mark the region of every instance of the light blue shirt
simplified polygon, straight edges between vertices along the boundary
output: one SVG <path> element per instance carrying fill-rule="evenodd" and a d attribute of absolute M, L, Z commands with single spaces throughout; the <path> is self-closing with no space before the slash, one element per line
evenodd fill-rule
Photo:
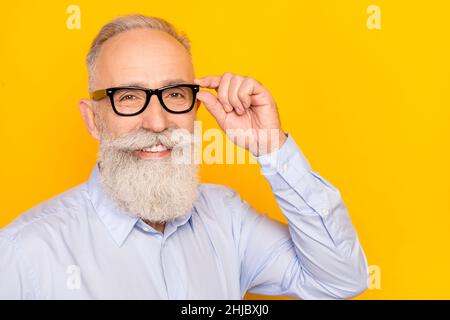
<path fill-rule="evenodd" d="M 0 232 L 0 298 L 7 299 L 242 299 L 246 292 L 267 295 L 282 295 L 307 299 L 351 298 L 367 289 L 368 273 L 367 261 L 339 191 L 317 173 L 313 172 L 308 162 L 291 135 L 279 150 L 256 158 L 288 223 L 284 224 L 258 212 L 229 187 L 213 184 L 199 184 L 199 196 L 192 210 L 185 215 L 167 223 L 163 234 L 137 218 L 133 218 L 119 209 L 102 187 L 97 162 L 88 180 L 28 210 Z"/>

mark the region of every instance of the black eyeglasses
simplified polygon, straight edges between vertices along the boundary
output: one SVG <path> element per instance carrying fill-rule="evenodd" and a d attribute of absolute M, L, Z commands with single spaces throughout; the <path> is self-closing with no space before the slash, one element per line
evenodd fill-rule
<path fill-rule="evenodd" d="M 96 101 L 100 100 L 108 96 L 110 100 L 113 109 L 115 113 L 121 116 L 134 116 L 143 112 L 148 105 L 152 95 L 156 94 L 161 105 L 168 113 L 181 114 L 191 111 L 194 106 L 197 92 L 199 91 L 199 85 L 191 84 L 177 84 L 163 87 L 156 89 L 151 89 L 135 86 L 129 86 L 113 87 L 95 91 L 90 94 L 91 98 Z"/>

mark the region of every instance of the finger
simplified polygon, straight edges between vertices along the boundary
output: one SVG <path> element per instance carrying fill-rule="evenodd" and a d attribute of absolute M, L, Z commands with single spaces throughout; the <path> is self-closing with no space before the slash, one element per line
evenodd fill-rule
<path fill-rule="evenodd" d="M 242 82 L 237 94 L 242 103 L 245 108 L 249 108 L 251 105 L 251 95 L 255 93 L 253 91 L 254 85 L 252 79 L 247 77 Z"/>
<path fill-rule="evenodd" d="M 194 83 L 206 88 L 215 89 L 217 89 L 219 86 L 221 80 L 221 76 L 209 76 L 205 77 L 197 78 L 194 80 Z"/>
<path fill-rule="evenodd" d="M 238 75 L 234 75 L 231 79 L 230 81 L 228 93 L 228 99 L 230 103 L 234 108 L 239 115 L 243 115 L 245 113 L 245 109 L 241 101 L 238 96 L 238 92 L 240 87 L 243 80 L 243 77 Z"/>
<path fill-rule="evenodd" d="M 225 73 L 221 78 L 221 80 L 218 89 L 218 98 L 221 104 L 223 105 L 226 112 L 232 112 L 233 108 L 228 99 L 228 95 L 229 85 L 232 75 L 231 73 Z"/>
<path fill-rule="evenodd" d="M 202 87 L 206 88 L 215 89 L 218 94 L 223 91 L 222 95 L 225 95 L 225 91 L 228 85 L 224 85 L 223 89 L 219 89 L 222 82 L 222 76 L 206 76 L 208 77 L 196 78 L 193 83 L 200 85 Z M 223 98 L 220 98 L 222 104 L 226 112 L 230 112 L 233 111 L 233 107 L 228 103 L 227 104 L 227 99 Z"/>
<path fill-rule="evenodd" d="M 197 99 L 201 101 L 205 106 L 207 110 L 211 113 L 221 127 L 224 120 L 226 116 L 226 113 L 223 106 L 218 99 L 213 93 L 204 90 L 197 92 Z"/>

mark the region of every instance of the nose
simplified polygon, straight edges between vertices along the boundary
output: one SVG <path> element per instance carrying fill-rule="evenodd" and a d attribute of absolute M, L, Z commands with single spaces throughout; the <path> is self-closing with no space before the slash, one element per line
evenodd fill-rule
<path fill-rule="evenodd" d="M 150 100 L 148 105 L 146 109 L 142 114 L 143 119 L 142 120 L 142 126 L 143 128 L 153 132 L 161 132 L 167 128 L 168 121 L 167 118 L 167 112 L 163 108 L 160 103 L 157 96 L 153 95 Z"/>

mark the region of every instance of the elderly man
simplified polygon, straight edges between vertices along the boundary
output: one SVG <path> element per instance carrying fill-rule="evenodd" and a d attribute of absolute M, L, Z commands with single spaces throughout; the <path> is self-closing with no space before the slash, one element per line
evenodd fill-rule
<path fill-rule="evenodd" d="M 88 180 L 30 209 L 0 232 L 0 297 L 14 299 L 241 299 L 246 292 L 269 295 L 283 295 L 306 299 L 335 299 L 350 298 L 363 292 L 367 288 L 368 271 L 366 259 L 339 191 L 313 170 L 292 137 L 282 130 L 275 101 L 269 91 L 254 79 L 229 73 L 219 76 L 195 77 L 188 38 L 163 19 L 138 15 L 127 15 L 115 19 L 103 27 L 93 42 L 87 58 L 90 98 L 80 100 L 79 108 L 89 133 L 100 141 L 98 159 Z M 233 190 L 221 185 L 198 183 L 198 164 L 192 161 L 175 161 L 192 154 L 192 135 L 200 102 L 204 105 L 226 133 L 235 128 L 252 133 L 243 140 L 233 136 L 233 142 L 250 151 L 258 162 L 288 223 L 282 224 L 257 212 Z M 216 95 L 199 87 L 216 90 Z M 274 134 L 263 134 L 269 130 Z"/>

